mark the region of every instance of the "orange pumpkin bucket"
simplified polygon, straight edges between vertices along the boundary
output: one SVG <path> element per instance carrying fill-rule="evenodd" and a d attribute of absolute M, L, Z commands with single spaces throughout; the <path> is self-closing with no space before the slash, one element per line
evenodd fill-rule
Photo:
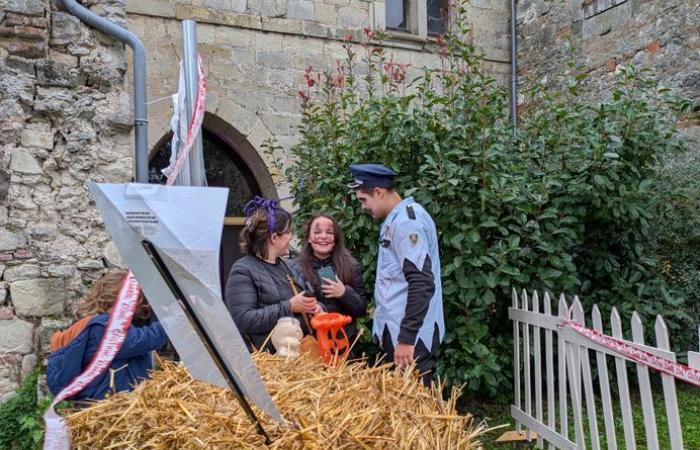
<path fill-rule="evenodd" d="M 311 325 L 315 329 L 321 356 L 328 365 L 335 359 L 336 361 L 346 357 L 350 348 L 349 340 L 345 331 L 344 326 L 352 322 L 352 317 L 336 313 L 320 313 L 311 319 Z"/>

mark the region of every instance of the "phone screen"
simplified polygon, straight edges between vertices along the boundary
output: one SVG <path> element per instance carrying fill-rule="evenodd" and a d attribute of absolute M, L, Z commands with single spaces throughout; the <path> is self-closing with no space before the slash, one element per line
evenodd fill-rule
<path fill-rule="evenodd" d="M 318 270 L 318 274 L 320 279 L 321 279 L 322 284 L 324 278 L 330 279 L 334 281 L 337 281 L 336 275 L 332 267 L 330 266 L 325 266 Z"/>

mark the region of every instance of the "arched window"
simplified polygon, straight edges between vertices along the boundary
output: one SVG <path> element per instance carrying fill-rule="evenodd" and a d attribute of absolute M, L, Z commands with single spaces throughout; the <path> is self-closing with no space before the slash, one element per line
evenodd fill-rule
<path fill-rule="evenodd" d="M 222 292 L 232 264 L 243 255 L 239 247 L 239 235 L 245 221 L 243 210 L 246 203 L 255 195 L 262 195 L 261 189 L 254 174 L 243 159 L 235 147 L 224 135 L 206 127 L 202 127 L 203 148 L 207 185 L 213 187 L 228 187 L 229 193 L 221 244 L 220 261 Z M 168 166 L 171 153 L 171 132 L 160 141 L 152 154 L 149 165 L 149 183 L 165 184 L 166 178 L 160 170 Z"/>

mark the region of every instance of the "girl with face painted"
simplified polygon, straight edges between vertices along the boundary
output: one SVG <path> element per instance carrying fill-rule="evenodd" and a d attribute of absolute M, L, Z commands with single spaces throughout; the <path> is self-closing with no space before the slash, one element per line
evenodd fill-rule
<path fill-rule="evenodd" d="M 300 255 L 294 260 L 292 267 L 297 283 L 312 285 L 317 298 L 325 310 L 351 316 L 353 320 L 345 329 L 351 344 L 355 340 L 357 332 L 355 323 L 357 318 L 366 315 L 367 305 L 367 296 L 364 286 L 361 267 L 345 246 L 342 232 L 336 220 L 331 216 L 324 214 L 320 214 L 311 218 L 304 227 L 304 246 Z"/>

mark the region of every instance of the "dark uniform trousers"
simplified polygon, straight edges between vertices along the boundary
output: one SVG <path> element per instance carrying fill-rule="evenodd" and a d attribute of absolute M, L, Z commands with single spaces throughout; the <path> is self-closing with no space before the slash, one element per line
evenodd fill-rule
<path fill-rule="evenodd" d="M 439 346 L 440 342 L 439 333 L 439 329 L 436 323 L 433 338 L 432 348 L 428 349 L 420 339 L 414 349 L 414 358 L 416 367 L 421 375 L 424 385 L 429 386 L 433 379 L 435 364 L 439 355 Z M 381 363 L 394 362 L 394 348 L 391 337 L 387 327 L 385 327 L 383 333 L 381 345 L 382 353 L 378 359 Z"/>

